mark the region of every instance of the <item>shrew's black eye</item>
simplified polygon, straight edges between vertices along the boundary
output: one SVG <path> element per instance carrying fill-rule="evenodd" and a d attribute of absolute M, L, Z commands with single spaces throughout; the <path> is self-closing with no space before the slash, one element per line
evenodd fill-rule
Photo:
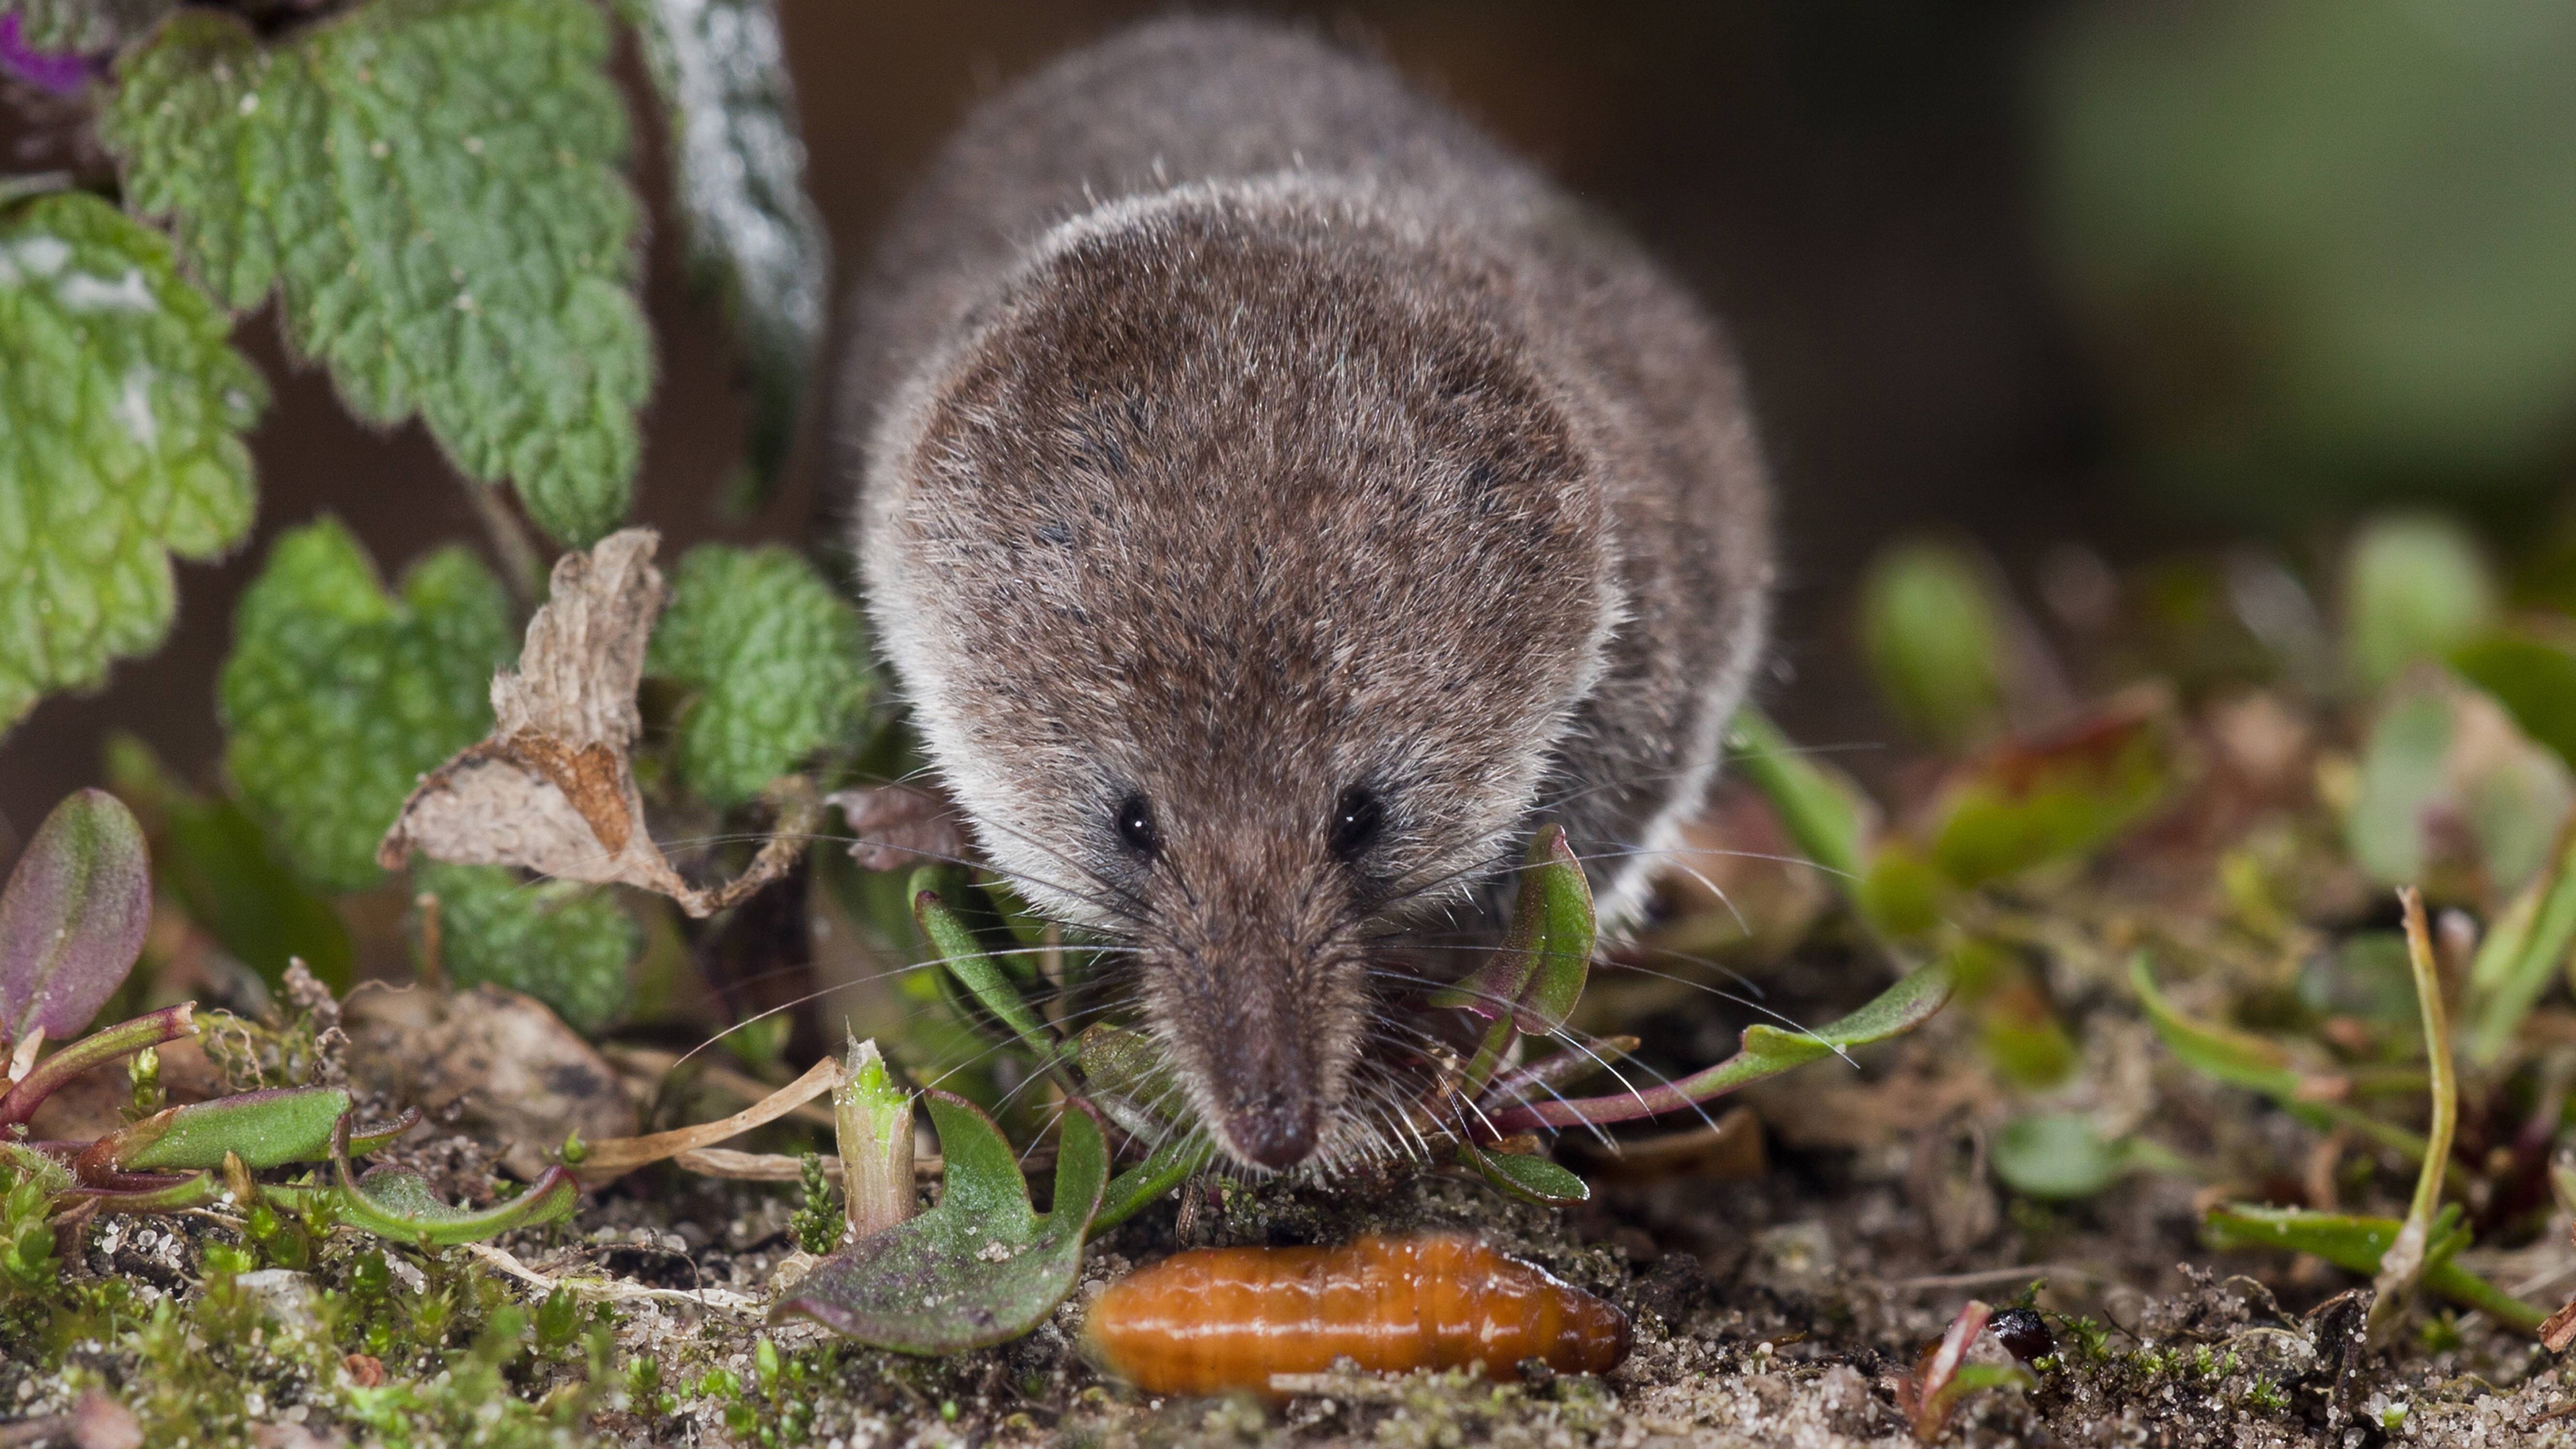
<path fill-rule="evenodd" d="M 1368 849 L 1380 834 L 1384 820 L 1383 808 L 1377 795 L 1364 787 L 1354 786 L 1344 791 L 1334 809 L 1329 832 L 1329 846 L 1335 856 L 1345 861 L 1353 860 Z"/>
<path fill-rule="evenodd" d="M 1122 840 L 1132 849 L 1143 855 L 1153 855 L 1159 849 L 1159 836 L 1150 804 L 1142 794 L 1131 794 L 1117 808 L 1115 816 L 1116 828 Z"/>

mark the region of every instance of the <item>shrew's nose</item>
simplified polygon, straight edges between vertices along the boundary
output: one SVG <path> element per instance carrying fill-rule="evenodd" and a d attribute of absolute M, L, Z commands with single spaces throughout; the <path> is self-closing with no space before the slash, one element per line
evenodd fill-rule
<path fill-rule="evenodd" d="M 1272 1169 L 1285 1169 L 1301 1163 L 1313 1152 L 1317 1141 L 1318 1114 L 1311 1094 L 1271 1094 L 1264 1099 L 1229 1112 L 1226 1135 L 1237 1152 L 1255 1165 Z"/>

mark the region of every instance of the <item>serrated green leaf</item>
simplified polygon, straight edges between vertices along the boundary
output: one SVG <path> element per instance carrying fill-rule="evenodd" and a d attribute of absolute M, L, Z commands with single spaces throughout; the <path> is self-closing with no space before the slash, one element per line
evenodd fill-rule
<path fill-rule="evenodd" d="M 624 109 L 606 69 L 610 35 L 600 10 L 582 0 L 376 0 L 265 48 L 236 16 L 185 10 L 119 63 L 120 88 L 101 120 L 101 136 L 123 161 L 130 203 L 146 215 L 170 217 L 189 263 L 238 311 L 282 289 L 287 336 L 298 353 L 326 362 L 346 404 L 363 419 L 388 425 L 418 413 L 461 470 L 485 483 L 510 479 L 540 526 L 575 547 L 605 535 L 625 513 L 638 454 L 636 413 L 651 385 L 650 335 L 633 292 L 638 205 L 619 168 L 628 141 Z"/>
<path fill-rule="evenodd" d="M 1034 1214 L 1015 1151 L 979 1107 L 947 1093 L 930 1092 L 924 1098 L 939 1134 L 947 1174 L 943 1197 L 931 1211 L 844 1248 L 819 1264 L 773 1312 L 773 1319 L 802 1314 L 867 1344 L 917 1354 L 955 1353 L 1016 1338 L 1042 1321 L 1071 1290 L 1079 1273 L 1085 1232 L 1100 1210 L 1108 1178 L 1108 1156 L 1103 1129 L 1088 1102 L 1071 1098 L 1062 1120 L 1051 1212 Z"/>
<path fill-rule="evenodd" d="M 524 993 L 546 1004 L 578 1031 L 593 1033 L 621 1018 L 630 1003 L 628 968 L 644 947 L 644 930 L 606 888 L 556 881 L 528 881 L 507 867 L 424 862 L 413 871 L 416 887 L 440 898 L 441 962 L 458 985 L 490 983 Z"/>
<path fill-rule="evenodd" d="M 492 672 L 510 661 L 514 644 L 507 598 L 489 571 L 462 549 L 440 549 L 409 570 L 399 599 L 386 595 L 367 556 L 342 526 L 328 519 L 282 535 L 236 612 L 234 650 L 221 675 L 219 709 L 227 734 L 226 767 L 294 865 L 318 883 L 340 890 L 362 889 L 381 879 L 375 849 L 420 775 L 484 735 L 492 719 L 487 701 Z"/>
<path fill-rule="evenodd" d="M 647 69 L 668 111 L 675 198 L 684 224 L 688 261 L 699 284 L 717 294 L 747 356 L 753 403 L 751 462 L 759 488 L 774 480 L 792 442 L 806 382 L 823 325 L 830 256 L 819 215 L 804 191 L 805 158 L 774 0 L 619 0 L 618 9 L 639 34 Z"/>
<path fill-rule="evenodd" d="M 740 548 L 706 544 L 691 551 L 678 565 L 670 604 L 652 634 L 646 670 L 696 691 L 679 719 L 678 763 L 683 778 L 709 802 L 727 806 L 750 799 L 817 749 L 849 741 L 864 695 L 858 615 L 806 560 L 784 547 Z"/>
<path fill-rule="evenodd" d="M 176 0 L 0 0 L 0 15 L 15 14 L 20 18 L 20 35 L 25 44 L 38 51 L 93 55 L 107 51 L 145 32 L 178 5 Z"/>
<path fill-rule="evenodd" d="M 227 343 L 229 319 L 176 271 L 168 241 L 87 193 L 57 193 L 0 214 L 0 454 L 0 730 L 47 692 L 99 683 L 111 658 L 151 652 L 167 634 L 174 596 L 170 555 L 211 560 L 239 542 L 250 524 L 255 499 L 250 458 L 241 440 L 266 404 L 266 385 Z"/>

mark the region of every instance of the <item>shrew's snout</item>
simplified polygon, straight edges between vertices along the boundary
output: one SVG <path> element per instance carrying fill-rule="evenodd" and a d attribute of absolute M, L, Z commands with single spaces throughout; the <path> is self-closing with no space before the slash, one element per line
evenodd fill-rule
<path fill-rule="evenodd" d="M 1290 1039 L 1290 1034 L 1273 1031 L 1217 1044 L 1212 1060 L 1220 1133 L 1234 1154 L 1251 1164 L 1276 1170 L 1293 1167 L 1305 1161 L 1317 1146 L 1322 1115 L 1318 1074 L 1304 1042 Z"/>

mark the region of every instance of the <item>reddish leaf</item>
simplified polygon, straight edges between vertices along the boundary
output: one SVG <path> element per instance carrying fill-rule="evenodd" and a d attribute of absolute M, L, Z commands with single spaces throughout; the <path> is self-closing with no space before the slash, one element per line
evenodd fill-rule
<path fill-rule="evenodd" d="M 84 789 L 63 800 L 41 825 L 0 894 L 0 1042 L 15 1042 L 38 1028 L 57 1040 L 79 1032 L 123 981 L 141 949 L 150 918 L 150 879 L 143 834 L 131 813 L 118 799 L 98 789 Z"/>

